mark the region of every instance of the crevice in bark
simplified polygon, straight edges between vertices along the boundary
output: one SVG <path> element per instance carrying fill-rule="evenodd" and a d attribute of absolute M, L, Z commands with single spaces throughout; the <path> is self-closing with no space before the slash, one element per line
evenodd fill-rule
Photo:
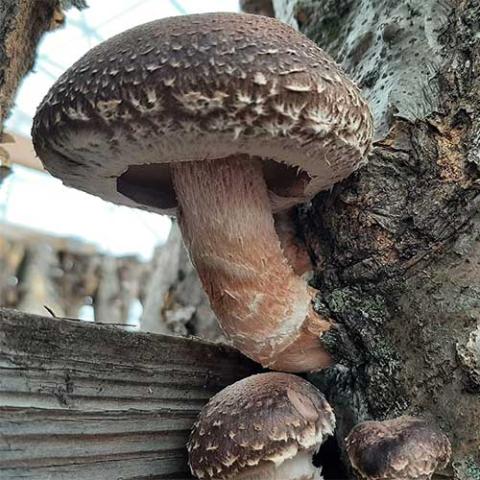
<path fill-rule="evenodd" d="M 322 477 L 326 480 L 345 480 L 347 477 L 347 472 L 343 465 L 339 461 L 340 453 L 340 449 L 336 440 L 334 437 L 330 437 L 322 446 L 317 454 L 314 458 L 313 462 L 315 466 L 322 469 Z"/>

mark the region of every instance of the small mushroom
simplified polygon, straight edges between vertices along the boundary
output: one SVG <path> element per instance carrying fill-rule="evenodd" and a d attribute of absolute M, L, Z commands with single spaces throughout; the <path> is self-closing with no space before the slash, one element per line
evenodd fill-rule
<path fill-rule="evenodd" d="M 271 18 L 247 14 L 215 13 L 161 19 L 129 30 L 92 49 L 58 80 L 37 110 L 32 133 L 35 148 L 46 169 L 69 185 L 121 204 L 177 215 L 185 242 L 223 330 L 237 348 L 266 367 L 286 371 L 316 370 L 328 366 L 332 360 L 319 339 L 331 325 L 329 319 L 318 316 L 312 309 L 312 292 L 290 264 L 276 232 L 273 215 L 305 201 L 354 172 L 363 162 L 371 144 L 372 116 L 358 89 L 319 47 L 289 26 Z"/>
<path fill-rule="evenodd" d="M 226 388 L 213 397 L 202 410 L 190 436 L 187 448 L 189 455 L 189 464 L 193 475 L 200 479 L 221 480 L 322 480 L 321 471 L 313 465 L 312 458 L 326 438 L 334 433 L 335 417 L 333 411 L 321 392 L 308 382 L 292 374 L 271 372 L 251 376 Z"/>
<path fill-rule="evenodd" d="M 431 478 L 435 470 L 445 468 L 450 460 L 451 448 L 448 438 L 436 427 L 419 418 L 404 416 L 392 420 L 382 421 L 366 421 L 355 426 L 346 439 L 347 452 L 351 463 L 360 478 L 368 480 L 427 480 Z"/>

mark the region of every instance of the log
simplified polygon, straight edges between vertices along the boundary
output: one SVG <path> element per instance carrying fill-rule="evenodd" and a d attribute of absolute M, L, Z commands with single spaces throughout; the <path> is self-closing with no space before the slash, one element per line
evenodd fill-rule
<path fill-rule="evenodd" d="M 2 224 L 0 228 L 0 306 L 14 308 L 28 313 L 39 314 L 46 314 L 45 305 L 57 316 L 77 317 L 82 306 L 91 304 L 95 296 L 99 296 L 107 303 L 109 293 L 120 305 L 119 311 L 123 316 L 115 319 L 108 304 L 101 309 L 105 314 L 103 318 L 98 318 L 98 322 L 115 323 L 126 323 L 128 315 L 128 307 L 138 295 L 140 284 L 139 271 L 143 272 L 148 267 L 143 262 L 127 257 L 119 258 L 105 257 L 94 245 L 72 238 L 56 236 L 30 229 L 9 224 Z M 112 283 L 109 274 L 117 279 L 117 290 L 105 288 Z M 109 271 L 100 267 L 109 261 L 115 265 Z"/>
<path fill-rule="evenodd" d="M 56 255 L 52 248 L 46 243 L 39 243 L 31 248 L 28 252 L 22 266 L 22 274 L 19 279 L 20 291 L 20 300 L 18 304 L 18 309 L 22 311 L 34 314 L 45 314 L 45 306 L 59 316 L 63 316 L 64 313 L 58 293 L 53 281 L 53 272 L 59 268 Z"/>
<path fill-rule="evenodd" d="M 95 321 L 101 323 L 120 324 L 125 325 L 130 322 L 131 309 L 134 302 L 139 297 L 142 278 L 142 274 L 146 271 L 147 266 L 134 257 L 128 257 L 118 258 L 106 255 L 102 257 L 99 275 L 99 285 L 93 299 Z M 166 332 L 154 332 L 157 333 L 168 333 Z"/>
<path fill-rule="evenodd" d="M 44 480 L 156 479 L 189 479 L 185 447 L 189 431 L 202 405 L 215 393 L 226 386 L 257 371 L 257 366 L 232 349 L 191 338 L 129 332 L 110 326 L 102 326 L 85 322 L 28 315 L 12 310 L 0 309 L 0 478 L 4 480 L 19 479 Z"/>
<path fill-rule="evenodd" d="M 45 305 L 57 316 L 77 317 L 82 307 L 88 305 L 93 307 L 95 321 L 99 323 L 126 324 L 131 320 L 132 307 L 143 305 L 139 329 L 153 333 L 173 334 L 185 336 L 193 335 L 212 340 L 222 340 L 222 335 L 196 272 L 191 263 L 175 223 L 167 243 L 158 247 L 152 262 L 146 263 L 129 256 L 115 258 L 104 255 L 93 245 L 70 238 L 63 238 L 8 224 L 0 225 L 0 305 L 35 314 L 45 314 Z"/>
<path fill-rule="evenodd" d="M 445 475 L 456 480 L 480 480 L 480 350 L 478 341 L 480 322 L 480 160 L 480 38 L 478 34 L 480 7 L 478 0 L 457 1 L 425 0 L 366 2 L 362 0 L 335 1 L 273 0 L 276 16 L 298 28 L 333 56 L 360 86 L 372 109 L 375 120 L 375 144 L 367 165 L 332 191 L 321 193 L 309 204 L 299 209 L 299 224 L 316 267 L 314 285 L 318 290 L 316 310 L 331 318 L 337 327 L 324 337 L 338 365 L 309 377 L 326 392 L 337 413 L 337 438 L 340 450 L 344 452 L 344 439 L 353 425 L 363 420 L 392 418 L 402 414 L 419 415 L 438 423 L 453 442 L 453 460 Z"/>
<path fill-rule="evenodd" d="M 33 68 L 37 46 L 44 33 L 63 24 L 65 17 L 63 10 L 71 7 L 86 8 L 85 0 L 1 0 L 0 5 L 0 186 L 10 173 L 9 161 L 11 153 L 5 146 L 15 142 L 15 137 L 3 133 L 3 125 L 11 109 L 16 92 L 24 76 Z M 31 154 L 29 142 L 22 141 L 19 147 L 22 156 Z"/>
<path fill-rule="evenodd" d="M 57 27 L 63 22 L 64 16 L 62 11 L 63 7 L 75 6 L 81 8 L 85 6 L 83 0 L 72 0 L 67 2 L 56 0 L 3 0 L 0 4 L 0 135 L 2 131 L 2 126 L 12 105 L 14 95 L 23 77 L 32 69 L 35 58 L 36 48 L 40 39 L 44 33 Z"/>
<path fill-rule="evenodd" d="M 140 320 L 140 325 L 142 330 L 154 333 L 169 333 L 167 324 L 163 317 L 163 313 L 166 308 L 166 303 L 167 296 L 171 290 L 178 281 L 179 271 L 180 253 L 182 246 L 181 234 L 175 221 L 172 226 L 166 243 L 156 248 L 153 259 L 151 263 L 151 273 L 145 290 L 144 307 L 142 316 Z"/>
<path fill-rule="evenodd" d="M 255 14 L 273 17 L 275 16 L 273 7 L 272 0 L 240 0 L 240 6 L 241 10 L 247 13 Z"/>

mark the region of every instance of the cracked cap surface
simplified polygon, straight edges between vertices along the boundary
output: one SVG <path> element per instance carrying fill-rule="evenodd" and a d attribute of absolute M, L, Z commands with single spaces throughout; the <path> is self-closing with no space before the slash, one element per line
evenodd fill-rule
<path fill-rule="evenodd" d="M 66 184 L 100 196 L 112 202 L 175 214 L 176 200 L 171 181 L 168 163 L 223 158 L 240 154 L 260 157 L 265 160 L 265 177 L 277 210 L 302 202 L 347 176 L 360 165 L 369 147 L 372 134 L 372 117 L 356 86 L 343 73 L 330 57 L 303 35 L 276 19 L 239 13 L 212 13 L 160 19 L 124 32 L 95 47 L 61 76 L 40 105 L 35 118 L 32 133 L 35 149 L 47 169 Z"/>
<path fill-rule="evenodd" d="M 335 419 L 333 411 L 321 392 L 308 382 L 299 377 L 289 374 L 273 372 L 251 376 L 228 387 L 212 398 L 204 408 L 194 426 L 188 443 L 189 463 L 193 474 L 202 479 L 224 479 L 233 478 L 251 468 L 269 463 L 279 466 L 284 462 L 304 452 L 316 452 L 328 435 L 332 435 L 335 427 Z"/>

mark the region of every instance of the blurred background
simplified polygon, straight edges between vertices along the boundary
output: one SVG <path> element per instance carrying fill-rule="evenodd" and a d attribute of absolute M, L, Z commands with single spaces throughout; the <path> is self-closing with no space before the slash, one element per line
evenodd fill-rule
<path fill-rule="evenodd" d="M 65 25 L 59 29 L 45 35 L 39 47 L 34 70 L 24 79 L 5 127 L 13 142 L 2 145 L 8 153 L 11 173 L 0 181 L 0 306 L 45 315 L 64 316 L 103 323 L 114 323 L 131 328 L 164 333 L 193 334 L 215 339 L 221 336 L 182 244 L 180 236 L 168 217 L 114 205 L 82 192 L 64 186 L 44 171 L 31 146 L 30 131 L 36 108 L 57 78 L 87 51 L 105 39 L 141 23 L 168 16 L 215 11 L 239 11 L 238 0 L 88 0 L 89 8 L 80 11 L 73 8 L 67 11 Z"/>

